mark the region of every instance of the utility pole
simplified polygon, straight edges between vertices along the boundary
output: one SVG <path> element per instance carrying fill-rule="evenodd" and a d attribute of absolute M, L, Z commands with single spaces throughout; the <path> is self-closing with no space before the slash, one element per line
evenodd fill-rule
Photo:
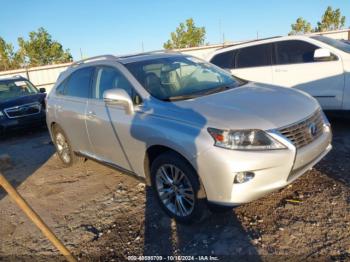
<path fill-rule="evenodd" d="M 219 28 L 220 36 L 222 36 L 222 43 L 224 46 L 225 42 L 225 35 L 223 31 L 221 19 L 219 21 Z"/>
<path fill-rule="evenodd" d="M 81 61 L 83 58 L 82 49 L 80 47 L 80 51 Z"/>

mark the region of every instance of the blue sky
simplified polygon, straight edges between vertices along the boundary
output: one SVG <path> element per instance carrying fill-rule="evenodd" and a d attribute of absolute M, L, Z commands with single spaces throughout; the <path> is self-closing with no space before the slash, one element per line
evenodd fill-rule
<path fill-rule="evenodd" d="M 27 37 L 28 33 L 40 27 L 46 28 L 54 39 L 62 43 L 65 48 L 69 48 L 75 60 L 80 58 L 80 47 L 84 56 L 90 56 L 109 53 L 116 54 L 122 54 L 142 51 L 142 41 L 145 50 L 161 49 L 163 43 L 170 37 L 170 32 L 174 31 L 180 22 L 192 17 L 198 26 L 205 26 L 207 33 L 206 42 L 213 43 L 222 42 L 222 35 L 224 32 L 226 40 L 242 40 L 255 38 L 258 31 L 260 37 L 267 37 L 277 35 L 286 35 L 290 30 L 290 24 L 294 22 L 300 15 L 315 25 L 329 4 L 335 8 L 340 8 L 343 14 L 347 17 L 346 26 L 350 26 L 350 0 L 273 0 L 269 1 L 247 0 L 243 1 L 223 0 L 218 1 L 210 0 L 143 0 L 56 0 L 52 1 L 44 0 L 21 1 L 17 0 L 1 0 L 0 36 L 17 46 L 17 36 Z"/>

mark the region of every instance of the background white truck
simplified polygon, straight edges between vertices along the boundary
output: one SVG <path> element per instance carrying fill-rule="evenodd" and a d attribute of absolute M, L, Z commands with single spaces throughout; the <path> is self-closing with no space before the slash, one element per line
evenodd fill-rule
<path fill-rule="evenodd" d="M 297 88 L 308 93 L 317 99 L 324 110 L 341 111 L 350 111 L 350 46 L 349 42 L 333 39 L 323 36 L 293 36 L 277 37 L 247 42 L 224 48 L 215 51 L 207 60 L 217 65 L 230 71 L 233 75 L 247 80 L 280 86 Z"/>

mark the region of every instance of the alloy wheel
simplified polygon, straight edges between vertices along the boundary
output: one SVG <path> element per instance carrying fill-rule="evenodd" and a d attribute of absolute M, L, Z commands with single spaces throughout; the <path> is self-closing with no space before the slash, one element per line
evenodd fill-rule
<path fill-rule="evenodd" d="M 174 165 L 169 164 L 165 164 L 160 166 L 156 173 L 156 187 L 159 197 L 161 201 L 168 210 L 173 214 L 180 217 L 184 217 L 190 215 L 194 209 L 195 203 L 195 193 L 190 181 L 184 172 Z"/>
<path fill-rule="evenodd" d="M 61 158 L 64 162 L 68 164 L 71 160 L 70 151 L 69 145 L 65 137 L 62 133 L 61 134 L 60 132 L 56 134 L 56 144 L 58 153 L 61 157 Z"/>

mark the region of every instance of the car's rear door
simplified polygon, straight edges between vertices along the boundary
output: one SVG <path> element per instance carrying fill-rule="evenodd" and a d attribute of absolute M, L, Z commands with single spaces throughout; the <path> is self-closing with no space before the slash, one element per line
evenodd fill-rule
<path fill-rule="evenodd" d="M 260 45 L 255 45 L 236 49 L 217 54 L 211 60 L 211 62 L 227 70 L 229 69 L 232 74 L 237 77 L 251 81 L 264 83 L 268 84 L 272 84 L 272 44 L 258 44 Z"/>
<path fill-rule="evenodd" d="M 308 42 L 300 40 L 288 40 L 275 43 L 275 50 L 276 62 L 273 66 L 273 80 L 275 85 L 298 88 L 310 94 L 318 100 L 323 109 L 341 109 L 344 84 L 344 75 L 342 62 L 338 56 L 333 55 L 331 61 L 314 61 L 314 51 L 320 47 Z"/>
<path fill-rule="evenodd" d="M 87 133 L 86 124 L 85 122 L 86 116 L 87 103 L 90 91 L 94 69 L 93 67 L 85 67 L 73 72 L 61 85 L 56 88 L 55 95 L 52 103 L 55 109 L 55 117 L 58 123 L 65 132 L 74 151 L 78 151 L 86 153 L 92 151 Z"/>
<path fill-rule="evenodd" d="M 264 83 L 268 84 L 272 84 L 272 67 L 271 69 L 272 61 L 272 44 L 260 44 L 243 48 L 237 50 L 234 59 L 234 64 L 235 68 L 231 71 L 232 74 L 244 79 L 256 82 Z"/>

